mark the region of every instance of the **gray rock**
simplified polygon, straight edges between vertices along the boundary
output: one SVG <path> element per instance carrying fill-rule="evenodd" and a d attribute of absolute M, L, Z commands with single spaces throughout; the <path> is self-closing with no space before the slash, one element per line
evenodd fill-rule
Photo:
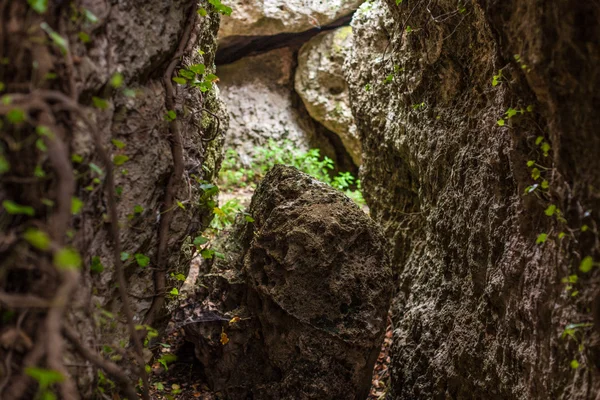
<path fill-rule="evenodd" d="M 278 165 L 268 173 L 257 189 L 249 210 L 254 222 L 239 222 L 237 230 L 224 246 L 226 260 L 219 260 L 203 279 L 200 296 L 207 296 L 202 308 L 225 315 L 225 321 L 237 316 L 241 318 L 240 322 L 228 323 L 223 321 L 186 325 L 186 338 L 196 344 L 196 354 L 206 367 L 206 373 L 213 388 L 226 394 L 228 399 L 246 399 L 250 394 L 256 399 L 365 399 L 370 388 L 372 369 L 378 354 L 385 329 L 387 313 L 393 286 L 386 242 L 376 225 L 349 199 L 339 192 L 290 167 Z M 222 345 L 223 333 L 229 341 Z"/>
<path fill-rule="evenodd" d="M 233 11 L 231 16 L 223 18 L 219 32 L 219 40 L 232 36 L 264 36 L 287 32 L 300 32 L 327 24 L 354 11 L 364 0 L 332 0 L 328 1 L 316 0 L 293 0 L 289 1 L 275 0 L 254 0 L 250 1 L 240 0 L 229 0 L 224 3 L 232 7 Z"/>
<path fill-rule="evenodd" d="M 335 30 L 321 34 L 312 39 L 303 46 L 298 55 L 298 67 L 295 74 L 295 89 L 302 99 L 308 112 L 313 118 L 338 135 L 356 165 L 361 165 L 361 145 L 350 107 L 348 89 L 342 69 L 343 63 L 352 45 L 352 27 L 342 27 Z"/>
<path fill-rule="evenodd" d="M 218 75 L 220 79 L 221 95 L 228 107 L 230 118 L 230 129 L 226 138 L 225 146 L 236 150 L 245 164 L 250 164 L 255 146 L 266 146 L 270 139 L 280 145 L 287 141 L 291 142 L 295 148 L 307 150 L 313 147 L 322 148 L 325 155 L 335 154 L 333 148 L 318 132 L 317 128 L 293 90 L 293 75 L 296 62 L 293 49 L 285 48 L 268 52 L 257 56 L 247 57 L 234 63 L 218 67 Z"/>
<path fill-rule="evenodd" d="M 589 21 L 598 21 L 598 9 L 583 3 L 540 4 L 533 1 L 483 2 L 464 2 L 464 10 L 450 0 L 438 1 L 426 8 L 390 0 L 365 3 L 353 18 L 354 45 L 345 65 L 353 111 L 363 144 L 362 182 L 365 197 L 375 220 L 385 227 L 387 237 L 393 241 L 393 264 L 399 277 L 399 291 L 393 306 L 392 386 L 390 399 L 476 398 L 501 399 L 596 398 L 600 387 L 598 372 L 599 336 L 592 326 L 582 331 L 584 345 L 580 353 L 574 340 L 560 338 L 567 323 L 594 319 L 590 308 L 599 291 L 598 280 L 576 271 L 582 254 L 598 254 L 591 242 L 558 241 L 555 232 L 544 245 L 535 245 L 537 234 L 569 229 L 542 213 L 553 202 L 569 214 L 569 225 L 577 228 L 585 217 L 581 210 L 597 207 L 597 202 L 584 185 L 600 187 L 598 134 L 600 117 L 590 104 L 598 99 L 598 75 L 593 66 L 600 58 L 580 38 L 598 35 L 598 25 L 594 22 L 579 31 L 572 24 L 577 15 L 590 15 Z M 536 160 L 554 171 L 542 173 L 553 188 L 545 194 L 522 196 L 526 187 L 535 183 L 526 160 Z M 583 283 L 576 297 L 571 297 L 560 280 L 575 273 Z M 545 157 L 535 142 L 540 135 L 552 143 L 553 155 Z M 567 70 L 574 71 L 586 84 L 560 85 Z M 510 107 L 523 109 L 532 104 L 534 111 L 508 120 L 505 113 Z M 579 67 L 572 66 L 574 48 L 586 54 Z M 501 84 L 492 87 L 492 78 L 502 68 Z M 575 370 L 569 364 L 574 358 L 581 366 Z M 512 55 L 520 53 L 521 61 L 515 63 Z M 587 152 L 578 146 L 585 143 L 589 145 Z M 506 117 L 504 127 L 496 122 Z M 564 38 L 548 42 L 547 37 Z"/>

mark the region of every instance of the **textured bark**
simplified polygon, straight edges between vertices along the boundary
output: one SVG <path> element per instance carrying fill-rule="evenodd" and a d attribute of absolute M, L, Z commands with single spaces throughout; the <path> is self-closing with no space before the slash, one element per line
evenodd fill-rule
<path fill-rule="evenodd" d="M 456 1 L 405 1 L 398 5 L 391 0 L 363 4 L 353 18 L 354 46 L 344 68 L 350 85 L 353 110 L 363 143 L 362 182 L 367 202 L 375 219 L 382 224 L 394 248 L 394 264 L 401 284 L 393 305 L 392 399 L 462 398 L 550 398 L 595 399 L 600 389 L 598 346 L 598 316 L 599 268 L 585 274 L 577 269 L 587 255 L 598 261 L 598 204 L 600 136 L 599 95 L 599 8 L 597 2 L 519 1 L 466 1 L 457 8 Z M 526 161 L 533 160 L 548 169 L 541 169 L 542 179 L 548 179 L 550 188 L 524 196 L 525 189 L 536 182 Z M 562 209 L 567 225 L 543 214 L 551 203 Z M 560 335 L 570 323 L 586 323 L 576 330 L 577 341 Z M 536 140 L 541 135 L 553 148 L 545 157 Z M 578 275 L 578 280 L 569 291 L 561 280 L 570 275 Z M 510 108 L 525 110 L 509 120 L 505 112 Z M 536 245 L 537 235 L 548 233 L 547 243 Z M 492 87 L 492 77 L 502 69 L 500 84 Z M 392 82 L 383 82 L 389 73 L 395 74 Z M 578 360 L 579 368 L 570 367 L 571 360 Z"/>
<path fill-rule="evenodd" d="M 174 169 L 172 133 L 164 116 L 167 111 L 163 75 L 181 43 L 185 48 L 179 64 L 203 63 L 213 72 L 219 16 L 208 6 L 211 12 L 194 26 L 189 41 L 182 43 L 187 23 L 195 13 L 195 4 L 183 1 L 107 2 L 83 1 L 73 5 L 53 1 L 45 13 L 38 15 L 25 1 L 5 1 L 0 3 L 0 57 L 7 57 L 0 68 L 0 81 L 6 83 L 6 93 L 16 93 L 15 99 L 35 97 L 38 89 L 49 89 L 66 94 L 83 113 L 79 114 L 56 96 L 47 98 L 51 108 L 55 133 L 66 149 L 67 167 L 58 170 L 51 159 L 55 151 L 49 146 L 48 153 L 35 147 L 35 124 L 44 122 L 40 115 L 30 111 L 27 123 L 12 125 L 5 120 L 0 139 L 2 154 L 10 163 L 10 170 L 1 176 L 0 200 L 10 200 L 35 208 L 35 217 L 8 215 L 3 207 L 0 222 L 0 288 L 9 294 L 25 294 L 50 300 L 66 280 L 63 273 L 58 277 L 52 263 L 52 251 L 37 251 L 21 237 L 26 228 L 35 227 L 53 232 L 56 226 L 56 211 L 41 200 L 45 198 L 61 205 L 60 198 L 66 195 L 69 212 L 71 194 L 61 189 L 61 174 L 72 169 L 76 180 L 72 195 L 83 201 L 83 208 L 71 218 L 68 211 L 65 231 L 53 238 L 53 246 L 71 245 L 82 255 L 83 267 L 76 277 L 75 291 L 66 297 L 64 321 L 87 347 L 96 349 L 103 345 L 119 348 L 119 340 L 128 338 L 113 256 L 115 243 L 110 233 L 112 224 L 119 224 L 121 249 L 132 256 L 123 264 L 135 323 L 141 324 L 156 294 L 153 272 L 166 275 L 175 270 L 185 273 L 188 264 L 181 257 L 180 247 L 185 237 L 202 229 L 212 211 L 197 201 L 200 190 L 194 178 L 212 180 L 219 168 L 223 135 L 229 122 L 216 88 L 202 97 L 197 89 L 176 86 L 174 98 L 182 140 L 183 174 L 174 177 L 175 199 L 185 204 L 185 211 L 175 205 L 167 235 L 165 265 L 158 265 L 156 258 L 158 222 L 165 197 L 166 184 Z M 94 143 L 93 130 L 97 131 L 101 145 L 112 159 L 118 155 L 128 156 L 126 163 L 114 167 L 117 192 L 117 221 L 111 221 L 106 168 Z M 34 338 L 37 324 L 46 319 L 45 312 L 37 311 L 9 313 L 15 307 L 2 300 L 2 310 L 6 316 L 3 334 L 12 330 L 22 315 L 21 329 L 26 337 Z M 22 375 L 21 362 L 28 357 L 26 347 L 3 343 L 0 359 L 11 353 L 14 366 L 1 365 L 3 377 Z M 77 376 L 81 397 L 91 398 L 95 389 L 96 369 L 75 367 L 70 373 Z M 67 41 L 68 51 L 64 55 L 40 27 L 44 21 Z M 133 256 L 136 252 L 148 256 L 151 264 L 144 268 L 139 267 Z M 106 99 L 108 107 L 104 110 L 93 107 L 93 97 Z M 104 268 L 102 272 L 91 271 L 92 257 L 98 257 Z M 115 88 L 109 83 L 116 72 L 123 76 L 122 86 Z M 36 164 L 46 171 L 45 179 L 37 179 L 32 175 Z M 68 362 L 82 363 L 69 351 L 63 355 Z M 80 31 L 89 34 L 89 44 L 80 40 Z M 125 143 L 122 149 L 110 143 L 113 139 Z M 97 18 L 86 19 L 85 10 L 91 11 Z M 102 174 L 95 173 L 92 164 L 104 169 Z M 215 114 L 219 120 L 203 112 L 202 107 Z M 48 79 L 46 73 L 56 73 L 56 79 Z M 144 208 L 142 212 L 133 211 L 136 204 Z M 135 96 L 128 95 L 124 89 L 135 91 Z M 85 124 L 81 115 L 91 122 L 91 127 Z M 57 306 L 53 305 L 48 313 L 55 312 Z M 166 281 L 170 288 L 177 283 Z M 54 367 L 35 362 L 41 367 Z"/>
<path fill-rule="evenodd" d="M 210 385 L 232 399 L 364 399 L 369 392 L 372 370 L 382 342 L 393 285 L 385 241 L 378 227 L 349 199 L 340 192 L 290 167 L 276 165 L 266 176 L 257 189 L 249 210 L 254 222 L 240 221 L 234 235 L 223 247 L 226 259 L 218 261 L 203 279 L 200 298 L 204 299 L 201 309 L 226 316 L 223 321 L 207 322 L 200 313 L 187 319 L 200 322 L 185 326 L 187 339 L 195 344 L 197 357 L 203 363 Z M 235 317 L 241 317 L 238 322 L 226 322 Z"/>

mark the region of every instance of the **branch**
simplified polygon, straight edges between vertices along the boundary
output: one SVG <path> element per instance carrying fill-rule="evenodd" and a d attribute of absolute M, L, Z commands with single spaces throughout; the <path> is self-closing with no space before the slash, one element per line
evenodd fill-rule
<path fill-rule="evenodd" d="M 62 330 L 63 334 L 81 356 L 99 368 L 103 370 L 122 386 L 124 393 L 130 400 L 134 400 L 138 398 L 137 394 L 130 380 L 123 370 L 116 364 L 99 356 L 96 352 L 90 349 L 78 340 L 78 336 L 71 327 L 64 326 Z"/>
<path fill-rule="evenodd" d="M 183 152 L 182 140 L 178 118 L 170 122 L 169 126 L 172 137 L 172 144 L 173 170 L 168 182 L 163 203 L 159 228 L 158 232 L 157 269 L 154 273 L 155 292 L 157 295 L 154 299 L 144 321 L 145 325 L 151 325 L 164 304 L 166 280 L 165 274 L 167 259 L 167 250 L 168 234 L 173 212 L 166 212 L 173 207 L 179 181 L 184 171 Z M 174 91 L 171 78 L 174 70 L 185 50 L 189 41 L 193 29 L 196 23 L 197 15 L 195 11 L 195 7 L 191 7 L 188 19 L 177 49 L 166 70 L 163 79 L 166 94 L 165 103 L 167 110 L 174 110 Z"/>

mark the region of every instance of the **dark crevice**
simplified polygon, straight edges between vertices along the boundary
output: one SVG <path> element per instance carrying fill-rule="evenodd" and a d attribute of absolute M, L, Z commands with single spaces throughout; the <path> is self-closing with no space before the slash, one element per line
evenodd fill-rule
<path fill-rule="evenodd" d="M 216 65 L 222 65 L 231 63 L 248 56 L 256 55 L 283 47 L 291 47 L 303 44 L 319 33 L 335 29 L 344 26 L 349 25 L 354 13 L 353 12 L 329 24 L 301 32 L 285 33 L 269 36 L 235 36 L 227 38 L 219 43 L 219 47 L 216 54 L 215 61 Z"/>

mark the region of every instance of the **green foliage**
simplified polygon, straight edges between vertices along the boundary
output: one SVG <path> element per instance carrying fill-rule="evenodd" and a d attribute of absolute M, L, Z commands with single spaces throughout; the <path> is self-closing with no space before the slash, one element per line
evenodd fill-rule
<path fill-rule="evenodd" d="M 62 248 L 54 254 L 53 262 L 56 267 L 60 269 L 77 269 L 81 268 L 82 262 L 81 258 L 79 254 L 75 249 L 71 248 Z"/>
<path fill-rule="evenodd" d="M 266 147 L 255 147 L 253 160 L 250 166 L 243 165 L 236 151 L 230 149 L 226 151 L 219 178 L 220 186 L 225 190 L 232 190 L 249 186 L 254 187 L 274 165 L 279 164 L 292 166 L 309 175 L 337 189 L 342 191 L 360 205 L 365 204 L 360 191 L 360 183 L 350 172 L 341 172 L 333 177 L 334 161 L 327 157 L 321 157 L 319 149 L 311 149 L 307 151 L 295 148 L 291 142 L 285 142 L 281 145 L 271 140 Z M 230 203 L 230 207 L 235 206 Z"/>
<path fill-rule="evenodd" d="M 43 250 L 47 250 L 50 246 L 50 238 L 48 234 L 36 228 L 28 228 L 23 235 L 23 237 L 29 244 L 38 249 Z"/>
<path fill-rule="evenodd" d="M 148 266 L 150 262 L 150 258 L 149 257 L 145 255 L 140 253 L 136 253 L 134 256 L 135 259 L 138 265 L 143 268 L 144 267 Z"/>
<path fill-rule="evenodd" d="M 98 256 L 94 256 L 93 258 L 92 256 L 92 260 L 90 268 L 91 272 L 96 273 L 100 273 L 104 271 L 104 267 L 99 257 Z"/>
<path fill-rule="evenodd" d="M 46 22 L 41 22 L 40 26 L 48 35 L 52 41 L 60 50 L 62 54 L 66 54 L 68 51 L 68 42 L 59 34 L 52 29 Z"/>
<path fill-rule="evenodd" d="M 14 202 L 10 200 L 3 200 L 2 204 L 7 213 L 14 215 L 23 215 L 34 216 L 34 211 L 33 207 L 21 205 Z"/>
<path fill-rule="evenodd" d="M 117 155 L 113 157 L 113 163 L 115 166 L 119 166 L 122 165 L 129 160 L 129 157 L 125 155 Z"/>
<path fill-rule="evenodd" d="M 222 4 L 220 0 L 208 0 L 208 4 L 209 3 L 214 6 L 216 10 L 220 13 L 224 15 L 230 16 L 232 12 L 231 8 Z"/>

